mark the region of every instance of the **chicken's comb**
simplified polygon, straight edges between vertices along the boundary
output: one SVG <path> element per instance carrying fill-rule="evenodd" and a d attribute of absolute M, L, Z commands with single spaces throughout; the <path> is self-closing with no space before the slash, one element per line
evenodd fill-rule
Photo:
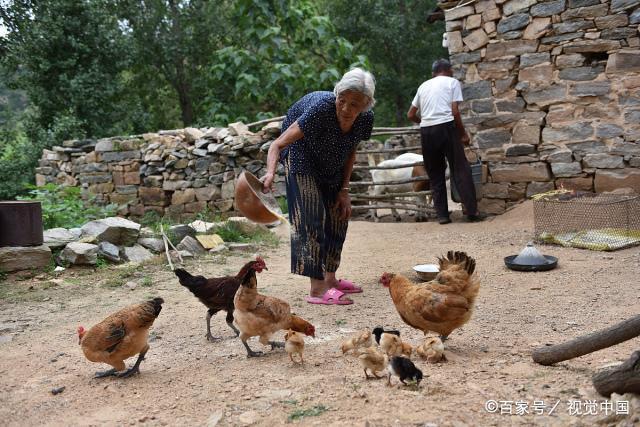
<path fill-rule="evenodd" d="M 78 326 L 77 331 L 80 335 L 81 334 L 85 331 L 85 328 L 82 326 Z"/>

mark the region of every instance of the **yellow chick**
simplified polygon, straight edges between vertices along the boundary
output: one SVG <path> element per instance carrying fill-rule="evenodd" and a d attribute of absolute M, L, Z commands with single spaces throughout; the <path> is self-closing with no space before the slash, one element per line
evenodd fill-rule
<path fill-rule="evenodd" d="M 410 344 L 404 342 L 396 335 L 388 333 L 382 333 L 380 340 L 380 349 L 386 354 L 390 357 L 394 356 L 405 355 L 410 358 L 413 349 Z"/>
<path fill-rule="evenodd" d="M 362 347 L 366 348 L 372 346 L 373 342 L 371 333 L 368 329 L 364 331 L 360 332 L 356 335 L 343 341 L 341 347 L 342 353 L 345 354 L 349 351 L 357 349 Z"/>
<path fill-rule="evenodd" d="M 300 364 L 304 364 L 303 354 L 304 346 L 304 339 L 302 334 L 289 329 L 285 334 L 284 338 L 285 340 L 285 351 L 289 354 L 290 358 L 293 363 L 299 363 L 294 360 L 293 355 L 298 354 L 300 358 Z"/>
<path fill-rule="evenodd" d="M 379 376 L 378 377 L 377 372 L 382 372 L 387 367 L 388 363 L 388 356 L 384 354 L 374 347 L 369 347 L 365 348 L 360 348 L 358 351 L 358 358 L 363 366 L 365 375 L 367 379 L 370 379 L 366 369 L 370 370 L 375 378 L 383 378 Z"/>
<path fill-rule="evenodd" d="M 421 345 L 416 348 L 416 352 L 421 358 L 425 359 L 431 363 L 436 363 L 442 361 L 447 361 L 446 357 L 444 353 L 444 345 L 442 341 L 439 337 L 428 337 Z"/>

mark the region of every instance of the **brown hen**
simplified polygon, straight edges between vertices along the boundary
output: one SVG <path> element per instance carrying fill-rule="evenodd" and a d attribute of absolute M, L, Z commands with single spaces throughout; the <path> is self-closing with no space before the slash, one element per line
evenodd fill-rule
<path fill-rule="evenodd" d="M 434 280 L 421 284 L 414 284 L 402 275 L 390 273 L 384 273 L 379 281 L 389 289 L 392 300 L 402 320 L 408 325 L 425 333 L 431 331 L 439 333 L 444 341 L 453 330 L 462 326 L 470 319 L 476 298 L 479 291 L 480 282 L 475 272 L 476 261 L 463 252 L 457 252 L 449 251 L 445 257 L 439 258 L 440 271 Z"/>

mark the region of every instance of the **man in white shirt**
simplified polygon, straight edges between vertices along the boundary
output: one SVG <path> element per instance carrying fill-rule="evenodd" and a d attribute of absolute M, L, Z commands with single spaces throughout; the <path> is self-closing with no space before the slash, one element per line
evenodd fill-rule
<path fill-rule="evenodd" d="M 434 205 L 440 224 L 447 224 L 451 222 L 448 209 L 446 187 L 446 162 L 449 163 L 451 179 L 454 179 L 469 221 L 476 222 L 484 219 L 484 215 L 480 215 L 477 209 L 477 200 L 470 167 L 465 155 L 463 145 L 469 145 L 469 137 L 464 127 L 457 104 L 463 100 L 461 86 L 458 80 L 454 79 L 451 64 L 446 59 L 439 59 L 433 63 L 432 70 L 433 78 L 422 83 L 418 89 L 407 115 L 411 121 L 420 124 L 422 149 L 425 168 L 429 177 Z"/>

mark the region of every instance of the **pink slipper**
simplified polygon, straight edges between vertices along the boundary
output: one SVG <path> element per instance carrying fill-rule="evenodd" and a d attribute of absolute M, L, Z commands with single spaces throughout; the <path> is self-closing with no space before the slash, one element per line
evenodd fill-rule
<path fill-rule="evenodd" d="M 339 279 L 338 284 L 339 285 L 335 288 L 345 293 L 359 293 L 363 292 L 362 288 L 356 285 L 352 282 L 348 280 L 343 279 Z"/>
<path fill-rule="evenodd" d="M 325 294 L 321 297 L 313 297 L 309 296 L 305 297 L 306 301 L 311 304 L 336 305 L 346 305 L 353 304 L 353 301 L 347 298 L 341 299 L 345 293 L 335 288 L 331 288 L 325 292 Z"/>

